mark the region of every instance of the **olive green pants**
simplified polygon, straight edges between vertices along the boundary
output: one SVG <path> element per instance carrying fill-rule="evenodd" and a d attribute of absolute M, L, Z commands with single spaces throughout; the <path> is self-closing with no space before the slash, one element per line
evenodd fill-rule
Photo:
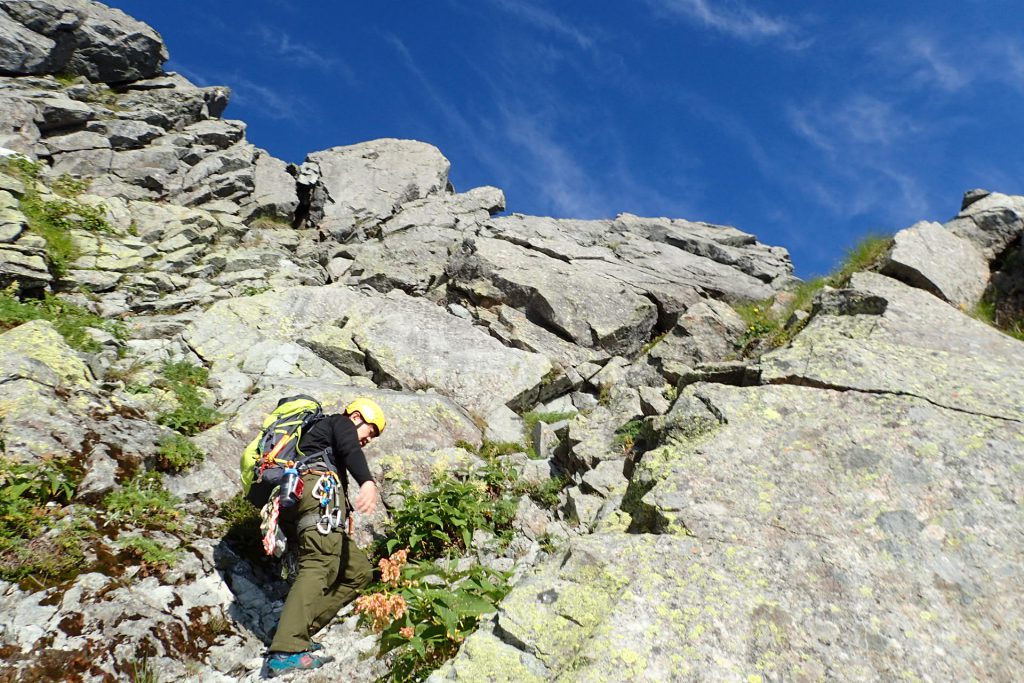
<path fill-rule="evenodd" d="M 330 623 L 340 609 L 357 597 L 359 590 L 372 582 L 372 567 L 366 556 L 341 529 L 325 535 L 312 527 L 300 532 L 298 540 L 298 573 L 284 605 L 270 651 L 289 653 L 309 651 L 311 644 L 311 637 Z M 305 488 L 303 495 L 290 519 L 289 539 L 294 539 L 294 520 L 318 509 L 320 504 L 310 495 L 319 477 L 307 475 L 303 477 Z"/>

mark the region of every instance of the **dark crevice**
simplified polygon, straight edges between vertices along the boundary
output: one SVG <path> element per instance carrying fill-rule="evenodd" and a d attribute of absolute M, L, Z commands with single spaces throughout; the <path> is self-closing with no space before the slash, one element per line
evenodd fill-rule
<path fill-rule="evenodd" d="M 874 395 L 886 395 L 913 398 L 921 400 L 940 408 L 970 415 L 1009 422 L 1017 424 L 1024 424 L 1024 420 L 1017 419 L 1004 416 L 968 410 L 957 406 L 943 404 L 930 398 L 909 392 L 890 390 L 847 387 L 801 376 L 792 375 L 783 377 L 766 380 L 763 385 L 786 385 L 804 387 L 842 392 L 853 392 Z"/>
<path fill-rule="evenodd" d="M 571 264 L 573 259 L 567 255 L 559 253 L 555 250 L 531 243 L 529 241 L 502 233 L 493 234 L 494 239 L 499 239 L 521 247 L 531 251 L 534 251 L 554 259 Z"/>

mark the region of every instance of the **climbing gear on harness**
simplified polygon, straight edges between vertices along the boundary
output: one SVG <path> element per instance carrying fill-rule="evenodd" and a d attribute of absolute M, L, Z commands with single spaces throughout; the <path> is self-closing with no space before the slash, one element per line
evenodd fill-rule
<path fill-rule="evenodd" d="M 377 403 L 369 398 L 361 397 L 354 400 L 346 406 L 345 411 L 346 416 L 354 412 L 359 412 L 365 422 L 374 426 L 377 430 L 378 437 L 382 433 L 386 425 L 386 422 L 383 411 Z"/>
<path fill-rule="evenodd" d="M 279 526 L 280 500 L 275 496 L 261 509 L 261 523 L 260 528 L 262 536 L 262 545 L 266 555 L 279 557 L 284 553 L 287 543 L 285 535 Z"/>
<path fill-rule="evenodd" d="M 338 477 L 334 472 L 323 472 L 312 489 L 311 496 L 319 502 L 319 508 L 303 515 L 297 522 L 297 529 L 300 533 L 306 529 L 313 527 L 320 533 L 325 535 L 342 528 L 347 513 L 347 506 L 342 494 L 343 490 Z"/>

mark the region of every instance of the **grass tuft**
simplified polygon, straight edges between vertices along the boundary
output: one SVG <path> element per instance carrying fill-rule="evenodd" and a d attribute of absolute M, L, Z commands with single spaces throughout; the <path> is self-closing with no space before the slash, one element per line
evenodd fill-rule
<path fill-rule="evenodd" d="M 848 286 L 854 273 L 877 269 L 892 245 L 893 237 L 870 234 L 848 251 L 846 257 L 839 267 L 829 275 L 802 282 L 790 291 L 791 298 L 781 310 L 772 311 L 774 299 L 734 304 L 734 309 L 748 327 L 737 343 L 738 356 L 751 357 L 788 344 L 807 322 L 787 323 L 797 311 L 809 312 L 815 295 L 825 287 L 842 288 Z"/>

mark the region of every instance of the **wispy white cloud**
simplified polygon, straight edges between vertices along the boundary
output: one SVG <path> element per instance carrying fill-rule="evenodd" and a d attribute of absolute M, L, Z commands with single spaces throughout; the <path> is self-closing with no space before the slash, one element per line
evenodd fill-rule
<path fill-rule="evenodd" d="M 793 22 L 780 17 L 773 17 L 760 13 L 738 0 L 725 1 L 721 0 L 647 0 L 648 4 L 657 10 L 748 41 L 778 38 L 795 39 L 797 32 L 797 27 Z"/>
<path fill-rule="evenodd" d="M 921 184 L 920 159 L 912 156 L 907 150 L 919 149 L 933 130 L 900 111 L 896 104 L 873 95 L 853 92 L 834 103 L 791 104 L 784 110 L 791 128 L 809 147 L 804 149 L 794 146 L 791 150 L 791 169 L 786 175 L 795 186 L 801 187 L 813 201 L 837 216 L 846 217 L 871 213 L 887 216 L 890 220 L 899 221 L 928 214 L 931 207 L 927 193 Z"/>
<path fill-rule="evenodd" d="M 303 68 L 312 68 L 328 73 L 340 75 L 350 84 L 354 84 L 356 80 L 355 73 L 337 57 L 326 54 L 292 38 L 288 33 L 261 24 L 254 27 L 251 34 L 258 39 L 263 47 L 269 50 L 269 55 L 279 58 L 295 66 Z M 263 52 L 264 56 L 268 56 L 268 52 Z"/>
<path fill-rule="evenodd" d="M 992 33 L 983 41 L 966 40 L 951 31 L 913 26 L 890 31 L 882 39 L 868 38 L 865 50 L 868 57 L 867 70 L 871 71 L 881 84 L 896 90 L 905 90 L 908 85 L 917 89 L 949 95 L 958 95 L 979 87 L 989 87 L 995 84 L 1008 85 L 1024 93 L 1024 59 L 1017 36 L 1008 32 L 1002 36 L 997 32 Z"/>
<path fill-rule="evenodd" d="M 559 141 L 552 125 L 542 117 L 515 105 L 503 104 L 501 108 L 502 134 L 510 144 L 515 145 L 522 154 L 517 160 L 519 173 L 527 182 L 529 188 L 541 197 L 555 215 L 586 218 L 607 214 L 600 196 L 600 186 L 588 176 L 584 167 L 574 155 L 571 147 Z"/>
<path fill-rule="evenodd" d="M 848 150 L 854 147 L 875 146 L 888 147 L 919 132 L 922 128 L 910 118 L 900 113 L 892 103 L 864 93 L 852 93 L 836 103 L 805 105 L 789 105 L 785 110 L 794 131 L 818 148 L 829 153 Z"/>
<path fill-rule="evenodd" d="M 552 33 L 557 34 L 574 42 L 580 47 L 589 49 L 594 46 L 595 40 L 591 35 L 544 7 L 522 0 L 491 0 L 492 4 L 506 12 L 515 16 L 534 27 Z"/>
<path fill-rule="evenodd" d="M 308 123 L 317 110 L 312 104 L 304 99 L 284 94 L 283 90 L 270 85 L 259 84 L 236 74 L 225 79 L 232 89 L 234 102 L 252 109 L 259 109 L 263 115 L 273 119 L 289 121 L 295 123 Z"/>

